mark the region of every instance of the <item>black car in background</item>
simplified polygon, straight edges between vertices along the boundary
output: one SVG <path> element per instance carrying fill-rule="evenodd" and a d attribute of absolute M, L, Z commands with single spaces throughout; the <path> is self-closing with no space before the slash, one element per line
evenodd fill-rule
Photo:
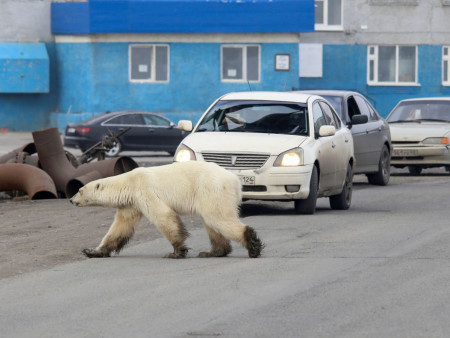
<path fill-rule="evenodd" d="M 378 113 L 365 97 L 358 92 L 342 90 L 303 90 L 299 92 L 311 93 L 323 97 L 331 104 L 343 121 L 351 130 L 354 141 L 354 150 L 356 162 L 354 174 L 366 174 L 369 183 L 376 185 L 387 185 L 389 181 L 390 177 L 391 141 L 390 129 L 388 123 Z M 367 115 L 367 123 L 359 124 L 352 124 L 352 119 L 359 119 Z"/>
<path fill-rule="evenodd" d="M 122 151 L 165 151 L 173 155 L 178 146 L 181 141 L 188 133 L 177 128 L 174 122 L 160 115 L 144 111 L 108 111 L 77 123 L 71 123 L 66 126 L 64 138 L 64 146 L 71 148 L 78 148 L 83 152 L 94 145 L 101 140 L 104 135 L 118 134 L 130 126 L 131 128 L 118 138 L 118 141 L 112 149 L 106 153 L 106 156 L 112 157 L 116 156 Z"/>

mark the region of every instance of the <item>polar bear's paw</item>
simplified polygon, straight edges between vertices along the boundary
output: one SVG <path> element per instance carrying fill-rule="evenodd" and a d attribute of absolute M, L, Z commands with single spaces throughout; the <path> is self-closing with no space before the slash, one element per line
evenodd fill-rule
<path fill-rule="evenodd" d="M 173 253 L 169 253 L 164 256 L 166 258 L 178 259 L 182 258 L 186 258 L 189 248 L 185 247 L 183 247 L 175 249 Z"/>
<path fill-rule="evenodd" d="M 251 227 L 247 226 L 244 235 L 246 242 L 246 247 L 248 251 L 248 254 L 250 258 L 256 258 L 260 256 L 263 249 L 264 249 L 265 245 L 258 237 L 256 231 Z"/>
<path fill-rule="evenodd" d="M 82 253 L 89 258 L 101 258 L 110 257 L 110 254 L 108 253 L 103 253 L 98 251 L 94 249 L 85 249 L 81 251 L 83 252 Z"/>

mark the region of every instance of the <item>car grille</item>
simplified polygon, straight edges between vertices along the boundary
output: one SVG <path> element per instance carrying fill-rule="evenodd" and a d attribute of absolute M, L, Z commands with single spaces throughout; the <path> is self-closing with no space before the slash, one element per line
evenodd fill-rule
<path fill-rule="evenodd" d="M 266 162 L 270 155 L 268 154 L 254 154 L 232 153 L 217 153 L 203 152 L 202 155 L 205 161 L 209 162 L 213 162 L 217 164 L 222 167 L 236 169 L 257 169 L 262 167 Z"/>

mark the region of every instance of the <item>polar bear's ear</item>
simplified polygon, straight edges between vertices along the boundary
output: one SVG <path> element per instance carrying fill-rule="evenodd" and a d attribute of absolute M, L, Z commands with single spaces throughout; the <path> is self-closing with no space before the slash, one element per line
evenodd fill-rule
<path fill-rule="evenodd" d="M 101 183 L 97 183 L 95 189 L 95 190 L 99 190 L 101 185 L 99 184 Z"/>

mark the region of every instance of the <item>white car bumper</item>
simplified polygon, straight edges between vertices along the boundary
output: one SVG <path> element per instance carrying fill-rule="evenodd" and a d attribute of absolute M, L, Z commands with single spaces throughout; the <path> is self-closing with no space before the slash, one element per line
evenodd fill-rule
<path fill-rule="evenodd" d="M 308 198 L 312 167 L 312 165 L 307 165 L 295 167 L 274 167 L 271 165 L 265 165 L 263 168 L 255 170 L 235 170 L 228 168 L 227 169 L 236 174 L 241 179 L 242 185 L 242 195 L 244 199 L 277 200 L 286 200 L 303 199 Z"/>

